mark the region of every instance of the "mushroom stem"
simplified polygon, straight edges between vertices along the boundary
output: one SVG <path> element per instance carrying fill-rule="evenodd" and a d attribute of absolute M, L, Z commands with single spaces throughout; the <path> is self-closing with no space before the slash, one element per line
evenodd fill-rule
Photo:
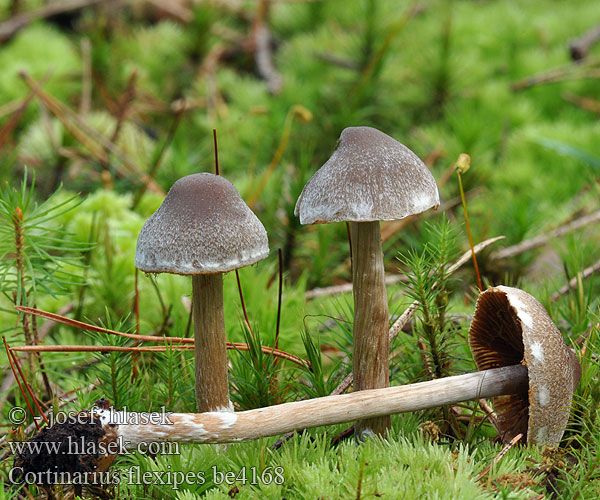
<path fill-rule="evenodd" d="M 223 286 L 222 273 L 192 275 L 193 300 L 192 300 L 194 331 L 195 371 L 195 387 L 197 407 L 199 412 L 219 411 L 234 411 L 229 398 L 228 378 L 227 377 L 228 365 L 223 305 Z"/>
<path fill-rule="evenodd" d="M 389 387 L 389 339 L 388 335 L 389 319 L 379 221 L 371 222 L 352 222 L 353 287 L 354 305 L 353 361 L 354 390 L 374 389 Z M 375 418 L 371 418 L 356 423 L 356 436 L 360 439 L 364 433 L 373 433 L 383 436 L 391 426 L 391 420 L 388 415 Z"/>
<path fill-rule="evenodd" d="M 222 443 L 244 441 L 282 434 L 295 430 L 342 423 L 354 420 L 369 419 L 397 413 L 421 410 L 476 399 L 527 391 L 528 383 L 527 369 L 523 364 L 504 367 L 408 385 L 370 390 L 293 402 L 236 413 L 216 412 L 197 414 L 168 413 L 168 422 L 158 425 L 153 423 L 135 424 L 135 414 L 129 413 L 122 420 L 131 423 L 117 426 L 116 433 L 126 448 L 132 448 L 141 442 L 170 441 L 197 443 Z M 108 410 L 96 410 L 101 412 L 103 423 L 120 420 L 119 412 L 110 410 L 116 417 L 111 417 Z"/>

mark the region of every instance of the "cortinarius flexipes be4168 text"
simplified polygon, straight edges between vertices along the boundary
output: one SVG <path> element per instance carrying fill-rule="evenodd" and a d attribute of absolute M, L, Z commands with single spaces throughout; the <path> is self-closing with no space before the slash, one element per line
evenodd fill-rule
<path fill-rule="evenodd" d="M 389 387 L 389 369 L 388 365 L 389 345 L 388 335 L 389 319 L 379 221 L 402 219 L 439 206 L 439 196 L 436 182 L 426 166 L 414 153 L 402 144 L 379 130 L 369 127 L 350 127 L 342 131 L 336 148 L 329 160 L 320 168 L 306 184 L 296 204 L 295 213 L 303 224 L 339 222 L 351 222 L 353 295 L 354 299 L 353 354 L 354 390 L 359 390 Z M 389 416 L 357 423 L 356 430 L 359 438 L 365 433 L 385 434 L 390 425 Z"/>
<path fill-rule="evenodd" d="M 269 252 L 267 233 L 260 221 L 244 202 L 231 182 L 220 176 L 208 173 L 198 173 L 181 178 L 172 186 L 161 206 L 145 223 L 138 237 L 135 259 L 136 267 L 148 273 L 160 273 L 164 272 L 192 276 L 193 295 L 192 300 L 195 346 L 195 373 L 197 409 L 201 412 L 210 411 L 233 411 L 228 391 L 226 340 L 223 306 L 223 288 L 222 273 L 252 264 L 267 257 Z"/>

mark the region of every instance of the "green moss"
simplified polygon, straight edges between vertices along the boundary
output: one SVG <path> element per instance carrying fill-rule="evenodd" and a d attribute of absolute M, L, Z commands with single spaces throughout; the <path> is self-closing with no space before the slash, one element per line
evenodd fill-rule
<path fill-rule="evenodd" d="M 45 24 L 37 23 L 22 30 L 5 46 L 0 48 L 0 66 L 2 70 L 0 74 L 0 102 L 6 103 L 26 96 L 30 92 L 28 88 L 18 75 L 19 71 L 24 71 L 38 81 L 49 78 L 43 88 L 61 101 L 68 101 L 79 92 L 81 79 L 81 61 L 76 47 L 70 39 L 59 31 Z M 34 116 L 33 107 L 27 114 L 28 119 Z"/>

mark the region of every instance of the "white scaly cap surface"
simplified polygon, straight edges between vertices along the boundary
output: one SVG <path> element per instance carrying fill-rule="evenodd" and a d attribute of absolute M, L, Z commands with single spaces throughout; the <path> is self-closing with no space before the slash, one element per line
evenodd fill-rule
<path fill-rule="evenodd" d="M 198 173 L 181 178 L 172 186 L 161 206 L 145 223 L 138 237 L 135 259 L 136 267 L 143 271 L 153 273 L 165 272 L 186 275 L 225 272 L 252 264 L 267 257 L 269 252 L 267 233 L 261 222 L 245 203 L 231 182 L 220 176 L 208 173 Z"/>
<path fill-rule="evenodd" d="M 402 219 L 439 206 L 439 196 L 436 182 L 425 164 L 408 148 L 383 132 L 370 127 L 350 127 L 343 130 L 336 149 L 330 158 L 313 176 L 306 184 L 296 204 L 295 213 L 303 224 L 349 221 L 369 221 Z"/>

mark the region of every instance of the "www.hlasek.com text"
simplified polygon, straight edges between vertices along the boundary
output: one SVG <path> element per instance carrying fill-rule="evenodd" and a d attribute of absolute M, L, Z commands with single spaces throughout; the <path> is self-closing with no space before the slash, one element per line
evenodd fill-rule
<path fill-rule="evenodd" d="M 132 454 L 136 452 L 153 455 L 180 455 L 180 443 L 172 441 L 158 441 L 140 442 L 133 446 L 121 436 L 109 441 L 91 441 L 81 437 L 67 436 L 66 440 L 56 441 L 30 441 L 22 442 L 12 441 L 8 442 L 13 455 L 76 455 L 99 456 Z"/>

